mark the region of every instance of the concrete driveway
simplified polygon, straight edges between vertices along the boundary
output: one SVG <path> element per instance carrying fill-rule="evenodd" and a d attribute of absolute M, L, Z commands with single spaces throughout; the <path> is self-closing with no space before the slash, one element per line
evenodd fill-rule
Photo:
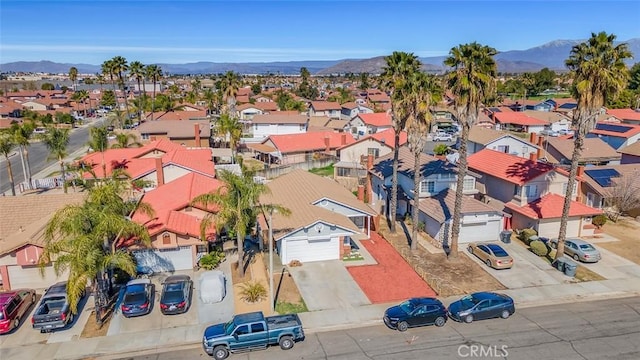
<path fill-rule="evenodd" d="M 497 280 L 509 289 L 516 289 L 546 285 L 553 285 L 557 284 L 568 283 L 571 279 L 550 266 L 546 261 L 532 253 L 527 249 L 519 244 L 515 243 L 504 244 L 496 242 L 504 248 L 514 260 L 512 269 L 498 270 L 489 267 L 474 255 L 470 254 L 465 248 L 463 252 Z"/>
<path fill-rule="evenodd" d="M 155 286 L 155 297 L 153 303 L 153 308 L 149 314 L 142 316 L 129 318 L 125 318 L 119 310 L 119 304 L 116 305 L 118 309 L 117 313 L 113 316 L 108 329 L 107 336 L 125 333 L 131 333 L 151 330 L 172 328 L 195 325 L 217 323 L 227 321 L 233 316 L 234 312 L 233 294 L 230 273 L 230 264 L 228 260 L 221 264 L 220 269 L 224 272 L 227 277 L 227 294 L 222 302 L 213 304 L 206 304 L 201 301 L 200 296 L 200 276 L 205 270 L 195 271 L 177 271 L 173 274 L 181 274 L 190 276 L 193 282 L 192 305 L 186 313 L 174 315 L 163 315 L 159 308 L 159 303 L 162 290 L 162 281 L 171 274 L 167 274 L 153 275 L 151 279 Z"/>
<path fill-rule="evenodd" d="M 314 311 L 332 309 L 348 309 L 359 306 L 370 304 L 369 300 L 346 269 L 344 263 L 340 260 L 332 260 L 330 261 L 311 262 L 305 263 L 299 267 L 288 267 L 288 270 L 291 274 L 309 310 Z"/>
<path fill-rule="evenodd" d="M 624 279 L 632 277 L 640 278 L 640 265 L 637 264 L 627 259 L 594 244 L 594 245 L 600 252 L 602 257 L 601 260 L 596 263 L 584 263 L 580 262 L 580 264 L 602 276 L 608 279 Z M 588 242 L 592 242 L 589 238 Z"/>

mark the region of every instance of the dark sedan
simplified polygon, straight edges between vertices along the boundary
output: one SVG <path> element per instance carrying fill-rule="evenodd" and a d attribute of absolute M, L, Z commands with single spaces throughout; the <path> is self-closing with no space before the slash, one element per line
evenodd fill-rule
<path fill-rule="evenodd" d="M 148 314 L 152 310 L 153 292 L 153 286 L 149 279 L 135 279 L 128 282 L 125 289 L 121 308 L 122 314 L 126 317 L 140 316 Z"/>
<path fill-rule="evenodd" d="M 449 317 L 456 321 L 470 323 L 476 320 L 480 320 L 500 317 L 505 319 L 511 316 L 515 311 L 513 299 L 506 295 L 497 293 L 487 292 L 478 292 L 466 296 L 450 304 L 448 312 Z"/>
<path fill-rule="evenodd" d="M 401 303 L 386 310 L 383 318 L 384 322 L 389 328 L 396 329 L 400 331 L 405 331 L 410 327 L 415 327 L 429 325 L 435 325 L 439 327 L 444 326 L 447 320 L 447 309 L 440 301 L 434 298 L 412 298 Z"/>
<path fill-rule="evenodd" d="M 171 314 L 177 314 L 186 312 L 189 308 L 191 303 L 191 298 L 192 282 L 189 276 L 185 275 L 174 275 L 168 277 L 164 282 L 160 302 L 160 308 L 162 313 L 166 315 Z"/>

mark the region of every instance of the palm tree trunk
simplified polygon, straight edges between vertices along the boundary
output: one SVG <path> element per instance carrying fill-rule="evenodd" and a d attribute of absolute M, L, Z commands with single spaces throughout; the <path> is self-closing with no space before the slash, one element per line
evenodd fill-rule
<path fill-rule="evenodd" d="M 155 106 L 156 88 L 156 80 L 154 76 L 153 81 L 153 93 L 152 106 L 151 121 L 155 120 L 154 119 Z"/>
<path fill-rule="evenodd" d="M 394 137 L 395 141 L 393 162 L 392 184 L 390 204 L 388 211 L 388 217 L 390 221 L 390 231 L 395 234 L 396 230 L 396 215 L 398 203 L 397 204 L 398 184 L 398 172 L 400 131 L 402 129 L 395 129 L 395 133 Z"/>
<path fill-rule="evenodd" d="M 141 95 L 143 95 L 142 98 L 143 99 L 145 103 L 141 103 L 140 105 L 142 109 L 141 112 L 141 116 L 143 115 L 146 110 L 146 106 L 145 108 L 146 102 L 146 82 L 144 77 L 143 76 L 142 83 L 143 91 Z M 142 121 L 142 117 L 140 121 L 141 123 Z"/>
<path fill-rule="evenodd" d="M 459 150 L 459 155 L 457 181 L 455 203 L 451 227 L 450 249 L 448 257 L 454 259 L 458 257 L 458 245 L 460 229 L 461 212 L 463 196 L 464 178 L 466 176 L 468 168 L 467 157 L 467 143 L 469 135 L 469 128 L 470 130 L 469 122 L 463 122 Z"/>
<path fill-rule="evenodd" d="M 240 234 L 240 232 L 237 232 L 237 236 L 238 256 L 238 269 L 240 278 L 244 277 L 245 272 L 244 269 L 245 264 L 244 253 L 244 235 Z"/>
<path fill-rule="evenodd" d="M 11 190 L 13 196 L 16 196 L 14 180 L 13 173 L 11 165 L 11 162 L 8 156 L 5 156 L 7 163 L 7 168 L 9 179 Z"/>
<path fill-rule="evenodd" d="M 412 231 L 410 248 L 412 252 L 413 251 L 417 250 L 418 238 L 418 227 L 419 203 L 420 183 L 421 175 L 420 168 L 421 166 L 420 161 L 420 157 L 421 151 L 416 147 L 414 154 L 414 188 L 413 195 L 412 218 Z"/>
<path fill-rule="evenodd" d="M 24 148 L 23 145 L 19 145 L 18 150 L 18 151 L 20 155 L 21 162 L 24 178 L 26 181 L 27 177 L 27 173 L 25 161 L 23 151 Z"/>
<path fill-rule="evenodd" d="M 120 111 L 120 107 L 119 103 L 116 89 L 115 80 L 112 79 L 111 82 L 112 82 L 112 86 L 114 94 L 115 101 L 116 103 L 116 107 L 118 111 Z"/>
<path fill-rule="evenodd" d="M 63 189 L 65 194 L 68 192 L 66 182 L 66 175 L 64 167 L 64 163 L 63 158 L 59 158 L 60 168 L 61 168 L 62 182 Z"/>
<path fill-rule="evenodd" d="M 142 95 L 141 82 L 140 78 L 137 79 L 138 85 L 139 94 L 138 97 L 138 110 L 139 122 L 142 122 L 142 102 L 141 104 L 142 99 Z"/>
<path fill-rule="evenodd" d="M 28 146 L 25 146 L 24 149 L 24 153 L 26 165 L 27 172 L 25 177 L 27 180 L 29 184 L 29 189 L 33 188 L 32 187 L 32 177 L 29 159 Z"/>
<path fill-rule="evenodd" d="M 579 127 L 576 131 L 574 143 L 574 147 L 569 175 L 567 188 L 564 201 L 557 243 L 557 251 L 555 257 L 557 259 L 564 255 L 564 250 L 568 220 L 573 191 L 576 180 L 578 164 L 581 156 L 584 144 L 584 132 Z"/>
<path fill-rule="evenodd" d="M 125 109 L 127 116 L 125 123 L 129 121 L 130 121 L 130 113 L 128 103 L 128 95 L 126 90 L 125 89 L 124 79 L 122 78 L 122 74 L 119 75 L 119 80 L 120 86 L 122 89 L 124 95 Z"/>

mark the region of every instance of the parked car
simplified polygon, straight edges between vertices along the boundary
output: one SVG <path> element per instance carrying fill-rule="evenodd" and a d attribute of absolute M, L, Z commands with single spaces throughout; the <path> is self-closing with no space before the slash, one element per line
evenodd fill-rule
<path fill-rule="evenodd" d="M 41 299 L 39 304 L 34 313 L 31 320 L 34 329 L 38 329 L 43 333 L 68 326 L 73 324 L 74 314 L 71 310 L 67 295 L 67 282 L 60 282 L 53 285 L 47 289 Z M 83 292 L 81 298 L 85 297 Z"/>
<path fill-rule="evenodd" d="M 466 296 L 450 304 L 448 311 L 449 317 L 458 322 L 472 323 L 475 320 L 480 320 L 500 317 L 505 319 L 511 316 L 515 311 L 513 299 L 506 295 L 492 292 L 478 292 Z"/>
<path fill-rule="evenodd" d="M 128 282 L 126 285 L 122 302 L 121 307 L 122 314 L 126 317 L 140 316 L 148 314 L 152 310 L 154 286 L 149 279 L 135 279 Z"/>
<path fill-rule="evenodd" d="M 410 327 L 416 327 L 430 325 L 435 325 L 439 327 L 444 326 L 447 320 L 447 309 L 438 299 L 432 298 L 411 298 L 395 306 L 389 308 L 385 311 L 383 319 L 385 325 L 392 329 L 396 329 L 402 332 L 406 331 Z"/>
<path fill-rule="evenodd" d="M 26 317 L 30 308 L 36 301 L 36 294 L 34 289 L 20 289 L 17 290 L 0 293 L 0 334 L 8 333 L 19 326 L 22 319 Z"/>
<path fill-rule="evenodd" d="M 278 345 L 284 350 L 288 350 L 294 347 L 295 342 L 304 340 L 304 333 L 301 322 L 297 314 L 290 314 L 265 317 L 261 311 L 236 315 L 228 322 L 207 327 L 204 332 L 203 339 L 203 348 L 206 353 L 217 360 L 226 359 L 232 353 L 249 350 L 264 349 L 270 345 Z"/>
<path fill-rule="evenodd" d="M 453 141 L 453 137 L 452 134 L 444 132 L 437 132 L 433 137 L 433 141 Z"/>
<path fill-rule="evenodd" d="M 470 243 L 468 246 L 468 251 L 483 261 L 486 265 L 495 269 L 510 269 L 513 265 L 513 259 L 500 245 L 492 243 Z"/>
<path fill-rule="evenodd" d="M 601 258 L 601 254 L 594 246 L 587 242 L 583 240 L 575 238 L 569 238 L 565 240 L 564 253 L 567 255 L 571 256 L 574 260 L 593 263 L 598 262 Z M 558 238 L 550 239 L 550 246 L 555 249 L 557 249 Z"/>
<path fill-rule="evenodd" d="M 574 133 L 574 131 L 570 129 L 561 129 L 557 132 L 561 135 L 573 135 Z"/>
<path fill-rule="evenodd" d="M 168 277 L 167 277 L 163 283 L 163 287 L 160 300 L 160 308 L 162 313 L 166 315 L 171 314 L 178 314 L 187 312 L 191 304 L 193 283 L 190 277 L 186 275 L 173 275 Z"/>
<path fill-rule="evenodd" d="M 547 129 L 540 131 L 539 135 L 544 135 L 552 137 L 556 137 L 560 136 L 560 133 L 550 129 Z"/>

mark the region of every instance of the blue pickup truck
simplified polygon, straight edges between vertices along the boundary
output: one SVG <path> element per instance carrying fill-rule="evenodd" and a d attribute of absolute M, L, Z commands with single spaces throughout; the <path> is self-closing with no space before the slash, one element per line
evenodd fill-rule
<path fill-rule="evenodd" d="M 290 314 L 266 317 L 260 312 L 249 313 L 236 315 L 229 322 L 206 327 L 203 338 L 203 347 L 205 352 L 217 360 L 226 359 L 232 353 L 264 349 L 268 346 L 278 344 L 282 349 L 287 350 L 293 348 L 295 342 L 304 340 L 304 334 L 300 318 L 295 314 Z"/>

